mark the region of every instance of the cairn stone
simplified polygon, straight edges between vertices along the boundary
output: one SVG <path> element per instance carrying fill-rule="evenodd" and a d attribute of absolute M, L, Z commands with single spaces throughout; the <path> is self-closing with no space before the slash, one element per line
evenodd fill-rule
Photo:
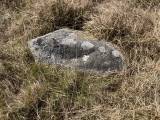
<path fill-rule="evenodd" d="M 100 73 L 102 72 L 104 73 L 108 73 L 114 71 L 121 71 L 123 68 L 123 57 L 120 51 L 115 48 L 114 45 L 104 42 L 93 39 L 88 38 L 90 37 L 85 38 L 82 32 L 78 31 L 75 31 L 67 29 L 62 29 L 58 30 L 40 37 L 33 39 L 29 41 L 28 42 L 30 49 L 34 57 L 36 62 L 40 62 L 42 63 L 46 62 L 59 66 L 75 68 L 78 70 L 88 71 Z"/>

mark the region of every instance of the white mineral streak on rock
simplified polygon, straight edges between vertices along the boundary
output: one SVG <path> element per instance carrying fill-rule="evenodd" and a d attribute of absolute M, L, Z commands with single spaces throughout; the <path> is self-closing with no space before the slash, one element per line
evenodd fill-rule
<path fill-rule="evenodd" d="M 83 49 L 84 50 L 88 50 L 94 47 L 95 46 L 91 43 L 87 41 L 86 41 L 82 43 L 81 46 Z"/>
<path fill-rule="evenodd" d="M 116 57 L 119 57 L 120 56 L 120 52 L 116 50 L 114 50 L 113 52 L 112 50 L 112 55 Z"/>

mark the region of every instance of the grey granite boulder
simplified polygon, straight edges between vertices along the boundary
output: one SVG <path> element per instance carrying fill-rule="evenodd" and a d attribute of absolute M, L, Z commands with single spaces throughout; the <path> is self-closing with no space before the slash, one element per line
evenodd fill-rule
<path fill-rule="evenodd" d="M 95 40 L 96 39 L 89 36 L 88 36 L 79 31 L 74 31 L 67 29 L 61 29 L 56 31 L 37 38 L 33 39 L 29 41 L 28 42 L 30 49 L 36 61 L 44 63 L 44 62 L 48 62 L 55 65 L 60 66 L 66 67 L 77 68 L 77 70 L 81 70 L 95 72 L 101 73 L 102 72 L 108 73 L 114 71 L 119 71 L 123 69 L 123 61 L 121 52 L 114 48 L 112 44 L 107 43 Z"/>

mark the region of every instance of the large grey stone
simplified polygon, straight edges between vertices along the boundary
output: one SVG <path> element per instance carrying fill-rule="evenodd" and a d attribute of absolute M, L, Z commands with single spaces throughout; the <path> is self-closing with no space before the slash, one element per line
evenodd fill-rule
<path fill-rule="evenodd" d="M 86 35 L 79 31 L 74 31 L 67 29 L 61 29 L 56 31 L 37 38 L 28 41 L 29 46 L 32 53 L 34 55 L 35 61 L 42 62 L 42 63 L 47 62 L 60 66 L 77 68 L 78 70 L 82 70 L 101 73 L 102 72 L 108 73 L 114 71 L 119 71 L 123 69 L 123 58 L 121 52 L 118 50 L 111 44 L 104 42 L 98 41 L 89 37 L 90 36 L 89 34 L 86 38 Z"/>

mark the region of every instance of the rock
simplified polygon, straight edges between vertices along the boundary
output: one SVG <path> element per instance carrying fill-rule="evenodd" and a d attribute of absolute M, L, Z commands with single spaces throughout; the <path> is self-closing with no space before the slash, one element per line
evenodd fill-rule
<path fill-rule="evenodd" d="M 123 57 L 120 51 L 119 51 L 111 44 L 91 39 L 84 37 L 83 33 L 78 31 L 74 31 L 67 29 L 61 29 L 56 31 L 37 38 L 28 41 L 29 46 L 32 53 L 34 55 L 35 61 L 42 62 L 40 63 L 48 62 L 55 65 L 60 66 L 75 68 L 77 68 L 77 70 L 82 70 L 101 73 L 102 72 L 108 73 L 114 71 L 119 71 L 123 69 Z"/>

